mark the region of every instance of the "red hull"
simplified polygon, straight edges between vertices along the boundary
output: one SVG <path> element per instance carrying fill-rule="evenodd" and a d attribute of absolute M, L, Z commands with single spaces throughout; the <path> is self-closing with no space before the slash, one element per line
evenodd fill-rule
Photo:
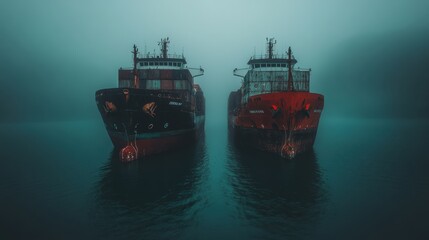
<path fill-rule="evenodd" d="M 266 151 L 276 153 L 282 156 L 292 158 L 297 154 L 307 150 L 313 146 L 317 131 L 319 121 L 324 103 L 324 99 L 323 95 L 306 92 L 278 92 L 276 93 L 262 94 L 249 97 L 248 103 L 231 108 L 229 114 L 229 122 L 230 126 L 236 134 L 238 142 Z M 233 101 L 233 99 L 240 99 L 240 96 L 231 96 L 229 101 Z M 237 92 L 231 95 L 240 94 Z"/>
<path fill-rule="evenodd" d="M 242 87 L 237 91 L 230 94 L 228 102 L 228 120 L 230 128 L 238 135 L 238 142 L 247 144 L 259 149 L 277 153 L 282 156 L 292 158 L 297 154 L 312 147 L 316 136 L 319 121 L 324 104 L 324 98 L 321 94 L 310 93 L 310 75 L 311 69 L 293 69 L 297 61 L 293 56 L 291 48 L 286 52 L 287 56 L 274 54 L 274 45 L 277 43 L 274 38 L 267 38 L 267 52 L 265 56 L 252 56 L 248 62 L 249 67 L 245 75 L 240 74 L 241 69 L 234 69 L 234 75 L 243 78 Z"/>

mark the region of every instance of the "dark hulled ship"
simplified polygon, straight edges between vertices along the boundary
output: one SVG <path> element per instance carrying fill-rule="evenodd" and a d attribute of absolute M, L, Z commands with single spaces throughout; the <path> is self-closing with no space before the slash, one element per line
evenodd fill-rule
<path fill-rule="evenodd" d="M 115 148 L 119 150 L 120 159 L 124 161 L 130 161 L 146 155 L 154 154 L 179 148 L 190 143 L 196 139 L 204 128 L 205 106 L 205 98 L 199 85 L 194 83 L 194 77 L 201 76 L 204 72 L 202 68 L 194 69 L 186 67 L 187 62 L 183 55 L 168 55 L 169 38 L 160 40 L 161 55 L 147 53 L 140 55 L 135 44 L 133 50 L 133 68 L 120 68 L 118 72 L 118 88 L 103 89 L 96 91 L 96 102 L 109 136 Z M 196 73 L 192 75 L 191 71 Z"/>
<path fill-rule="evenodd" d="M 230 93 L 228 101 L 228 125 L 237 143 L 257 148 L 262 150 L 279 154 L 284 157 L 292 158 L 297 154 L 312 148 L 316 135 L 319 121 L 324 104 L 324 96 L 310 92 L 310 69 L 293 68 L 298 61 L 292 55 L 291 48 L 283 55 L 274 54 L 275 39 L 267 39 L 267 53 L 263 56 L 250 58 L 247 69 L 234 69 L 234 75 L 243 78 L 243 84 L 239 90 Z M 247 70 L 246 75 L 240 75 L 239 70 Z"/>

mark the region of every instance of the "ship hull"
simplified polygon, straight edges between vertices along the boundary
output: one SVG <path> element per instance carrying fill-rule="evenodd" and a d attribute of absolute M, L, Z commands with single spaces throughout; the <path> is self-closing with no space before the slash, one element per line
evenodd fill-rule
<path fill-rule="evenodd" d="M 289 133 L 285 133 L 284 131 L 248 128 L 243 128 L 237 127 L 230 130 L 235 140 L 236 144 L 242 147 L 251 147 L 260 150 L 276 154 L 286 158 L 292 158 L 296 155 L 311 149 L 314 143 L 317 131 L 317 129 L 315 128 L 303 130 L 292 131 Z"/>
<path fill-rule="evenodd" d="M 121 150 L 130 145 L 134 146 L 136 149 L 136 154 L 138 157 L 142 157 L 150 155 L 162 153 L 163 152 L 172 151 L 193 143 L 198 139 L 201 134 L 203 134 L 204 124 L 204 116 L 202 116 L 197 120 L 199 123 L 195 128 L 163 132 L 161 133 L 158 132 L 150 133 L 132 134 L 128 135 L 124 132 L 112 131 L 108 131 L 109 136 L 113 144 L 117 150 Z"/>
<path fill-rule="evenodd" d="M 190 99 L 186 102 L 180 92 L 150 91 L 142 89 L 114 88 L 112 89 L 103 89 L 96 92 L 96 102 L 108 134 L 114 146 L 118 151 L 121 159 L 124 161 L 129 161 L 149 155 L 156 154 L 180 148 L 195 141 L 203 131 L 205 119 L 203 111 L 197 111 L 195 102 L 202 99 Z"/>
<path fill-rule="evenodd" d="M 324 99 L 322 95 L 305 92 L 284 92 L 256 95 L 249 98 L 249 102 L 243 104 L 239 101 L 241 100 L 240 91 L 232 92 L 229 98 L 228 113 L 228 124 L 230 132 L 238 145 L 255 148 L 264 151 L 274 153 L 286 158 L 294 158 L 295 155 L 307 151 L 312 148 L 316 137 L 319 121 L 323 107 Z"/>

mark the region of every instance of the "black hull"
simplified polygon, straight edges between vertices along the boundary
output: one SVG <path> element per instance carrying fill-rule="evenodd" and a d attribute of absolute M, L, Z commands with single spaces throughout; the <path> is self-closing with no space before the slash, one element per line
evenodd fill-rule
<path fill-rule="evenodd" d="M 132 144 L 143 156 L 155 153 L 171 150 L 190 142 L 196 138 L 204 127 L 204 109 L 197 109 L 199 104 L 190 104 L 194 101 L 203 101 L 203 96 L 198 96 L 193 100 L 189 98 L 187 102 L 183 97 L 186 92 L 172 92 L 127 88 L 115 88 L 111 89 L 103 89 L 96 92 L 96 100 L 98 109 L 101 115 L 107 131 L 115 148 L 121 149 Z"/>

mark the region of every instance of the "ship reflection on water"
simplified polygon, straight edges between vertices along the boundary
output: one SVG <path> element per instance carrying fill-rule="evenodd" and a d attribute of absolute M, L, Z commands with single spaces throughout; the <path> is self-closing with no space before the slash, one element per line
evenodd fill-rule
<path fill-rule="evenodd" d="M 116 151 L 112 152 L 110 159 L 100 171 L 102 175 L 96 190 L 97 196 L 95 215 L 100 237 L 117 238 L 139 238 L 143 236 L 150 239 L 164 237 L 168 239 L 175 239 L 189 225 L 194 221 L 194 217 L 204 205 L 204 198 L 199 197 L 196 193 L 201 186 L 204 174 L 208 170 L 205 164 L 206 152 L 204 140 L 204 135 L 198 144 L 189 146 L 176 152 L 150 156 L 140 161 L 136 161 L 126 164 L 120 162 Z"/>
<path fill-rule="evenodd" d="M 322 206 L 326 201 L 326 195 L 315 152 L 311 151 L 297 156 L 295 160 L 286 160 L 274 154 L 238 147 L 230 139 L 225 132 L 216 136 L 216 141 L 207 143 L 204 138 L 196 144 L 180 151 L 152 156 L 133 162 L 125 164 L 119 161 L 116 151 L 112 152 L 110 159 L 100 171 L 101 177 L 95 188 L 96 198 L 92 213 L 98 238 L 137 238 L 141 237 L 150 239 L 227 238 L 238 236 L 243 239 L 256 239 L 265 237 L 280 238 L 287 236 L 308 236 L 308 229 L 317 224 Z M 221 215 L 222 222 L 212 221 Z"/>
<path fill-rule="evenodd" d="M 230 137 L 228 168 L 230 172 L 229 181 L 232 186 L 239 213 L 239 217 L 249 225 L 261 231 L 252 237 L 263 238 L 269 232 L 271 237 L 302 237 L 312 232 L 309 228 L 318 222 L 323 207 L 327 200 L 327 193 L 324 187 L 322 176 L 317 160 L 317 156 L 313 149 L 301 154 L 292 160 L 286 160 L 276 155 L 238 146 Z"/>
<path fill-rule="evenodd" d="M 287 160 L 273 154 L 247 148 L 238 147 L 229 140 L 226 125 L 207 124 L 205 137 L 198 143 L 177 151 L 153 156 L 127 163 L 120 162 L 116 151 L 110 154 L 105 150 L 113 148 L 98 121 L 89 122 L 12 124 L 0 126 L 3 160 L 0 177 L 0 213 L 0 235 L 6 239 L 233 239 L 426 239 L 429 234 L 427 226 L 429 191 L 427 137 L 429 126 L 427 120 L 352 120 L 334 119 L 321 124 L 313 151 L 297 155 L 295 159 Z M 28 146 L 24 152 L 21 146 Z"/>

